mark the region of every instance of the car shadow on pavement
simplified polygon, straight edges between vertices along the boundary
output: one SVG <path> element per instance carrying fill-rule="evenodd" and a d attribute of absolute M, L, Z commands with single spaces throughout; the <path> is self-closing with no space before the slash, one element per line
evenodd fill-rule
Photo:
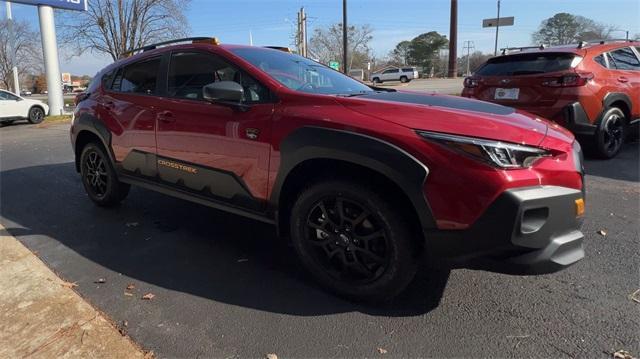
<path fill-rule="evenodd" d="M 601 177 L 634 182 L 640 182 L 640 142 L 636 140 L 626 144 L 615 158 L 607 160 L 596 159 L 586 156 L 584 165 L 586 174 Z"/>
<path fill-rule="evenodd" d="M 119 207 L 107 209 L 94 206 L 87 197 L 72 163 L 65 163 L 14 169 L 0 173 L 2 203 L 1 216 L 14 224 L 6 229 L 34 252 L 67 281 L 89 282 L 99 276 L 103 267 L 137 281 L 221 302 L 265 311 L 302 316 L 313 316 L 356 311 L 383 316 L 413 316 L 425 314 L 439 306 L 450 272 L 448 268 L 423 268 L 407 290 L 392 302 L 381 305 L 364 305 L 349 302 L 328 294 L 314 284 L 301 267 L 292 248 L 284 241 L 276 237 L 274 227 L 139 188 L 132 188 L 130 195 Z M 74 265 L 73 258 L 78 254 L 96 264 L 90 272 Z M 76 289 L 91 300 L 91 295 L 81 286 Z M 123 295 L 121 289 L 112 295 Z"/>

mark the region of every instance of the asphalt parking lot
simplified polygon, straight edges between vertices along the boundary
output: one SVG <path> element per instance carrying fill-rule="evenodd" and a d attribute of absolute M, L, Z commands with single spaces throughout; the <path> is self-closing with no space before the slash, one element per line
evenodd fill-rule
<path fill-rule="evenodd" d="M 424 268 L 406 293 L 389 305 L 377 307 L 357 305 L 332 297 L 316 287 L 302 271 L 289 247 L 279 241 L 269 226 L 138 188 L 133 188 L 127 200 L 117 209 L 96 208 L 86 196 L 74 167 L 67 125 L 32 126 L 18 123 L 0 128 L 0 222 L 67 282 L 77 282 L 76 291 L 117 323 L 128 322 L 124 330 L 137 342 L 160 357 L 258 357 L 270 352 L 282 357 L 570 357 L 609 358 L 614 351 L 625 350 L 639 356 L 640 305 L 629 296 L 640 287 L 640 200 L 639 143 L 628 144 L 618 158 L 610 161 L 587 161 L 587 217 L 583 229 L 586 235 L 586 259 L 564 271 L 542 276 L 516 276 L 465 269 Z M 156 295 L 151 301 L 140 299 L 147 292 Z M 130 283 L 135 289 L 125 290 Z"/>

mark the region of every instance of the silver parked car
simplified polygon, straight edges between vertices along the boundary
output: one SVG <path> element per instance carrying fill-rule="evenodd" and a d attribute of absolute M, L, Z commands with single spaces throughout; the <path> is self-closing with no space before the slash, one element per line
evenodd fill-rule
<path fill-rule="evenodd" d="M 381 83 L 387 81 L 399 81 L 403 83 L 406 83 L 414 79 L 418 79 L 419 75 L 416 67 L 405 67 L 401 68 L 395 67 L 387 68 L 382 71 L 371 74 L 371 79 L 373 83 Z"/>

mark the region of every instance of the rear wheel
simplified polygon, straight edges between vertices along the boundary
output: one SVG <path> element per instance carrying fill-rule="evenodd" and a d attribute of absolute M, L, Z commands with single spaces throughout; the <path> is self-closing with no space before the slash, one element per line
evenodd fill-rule
<path fill-rule="evenodd" d="M 619 108 L 613 107 L 605 111 L 599 124 L 595 139 L 595 151 L 597 156 L 602 158 L 609 159 L 615 157 L 621 149 L 625 139 L 626 125 L 626 121 L 624 113 Z"/>
<path fill-rule="evenodd" d="M 316 183 L 303 191 L 292 209 L 291 226 L 291 234 L 293 245 L 303 264 L 321 285 L 334 292 L 350 299 L 370 301 L 383 301 L 391 299 L 405 289 L 414 277 L 417 266 L 416 256 L 412 244 L 412 234 L 400 211 L 374 191 L 357 183 L 338 180 Z"/>
<path fill-rule="evenodd" d="M 379 84 L 383 82 L 378 78 L 376 77 L 372 79 L 373 84 Z"/>
<path fill-rule="evenodd" d="M 41 123 L 44 119 L 45 115 L 44 110 L 40 107 L 32 107 L 29 111 L 28 117 L 28 121 L 32 124 L 36 124 Z"/>
<path fill-rule="evenodd" d="M 404 83 L 408 83 L 409 81 L 408 77 L 407 76 L 403 76 L 400 78 L 400 82 Z"/>
<path fill-rule="evenodd" d="M 99 144 L 93 143 L 89 143 L 83 148 L 80 161 L 82 182 L 88 195 L 93 202 L 100 206 L 112 206 L 117 204 L 123 200 L 127 195 L 130 189 L 130 185 L 119 182 L 114 169 L 103 147 Z"/>

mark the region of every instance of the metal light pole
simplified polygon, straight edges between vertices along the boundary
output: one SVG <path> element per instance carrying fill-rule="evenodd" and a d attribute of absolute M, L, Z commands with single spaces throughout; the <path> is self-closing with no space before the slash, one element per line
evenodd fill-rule
<path fill-rule="evenodd" d="M 347 0 L 343 0 L 343 72 L 348 75 L 348 69 L 347 65 L 348 61 L 348 41 L 347 37 L 348 32 L 347 31 L 348 27 L 347 22 Z"/>
<path fill-rule="evenodd" d="M 48 93 L 48 103 L 51 115 L 59 115 L 63 114 L 63 98 L 60 69 L 59 64 L 53 10 L 51 6 L 42 5 L 38 5 L 39 20 L 40 24 L 42 42 Z"/>
<path fill-rule="evenodd" d="M 457 29 L 458 7 L 458 0 L 451 0 L 450 29 L 449 49 L 448 72 L 448 78 L 457 78 Z"/>
<path fill-rule="evenodd" d="M 498 44 L 499 31 L 500 23 L 500 10 L 501 0 L 498 0 L 497 3 L 497 17 L 496 30 L 495 41 L 494 56 L 497 56 Z"/>
<path fill-rule="evenodd" d="M 16 57 L 16 52 L 15 35 L 13 27 L 12 11 L 11 6 L 11 2 L 6 1 L 6 14 L 8 22 L 9 44 L 10 55 L 9 59 L 12 65 L 13 82 L 14 88 L 14 93 L 19 96 L 20 94 L 20 89 L 18 73 Z"/>

